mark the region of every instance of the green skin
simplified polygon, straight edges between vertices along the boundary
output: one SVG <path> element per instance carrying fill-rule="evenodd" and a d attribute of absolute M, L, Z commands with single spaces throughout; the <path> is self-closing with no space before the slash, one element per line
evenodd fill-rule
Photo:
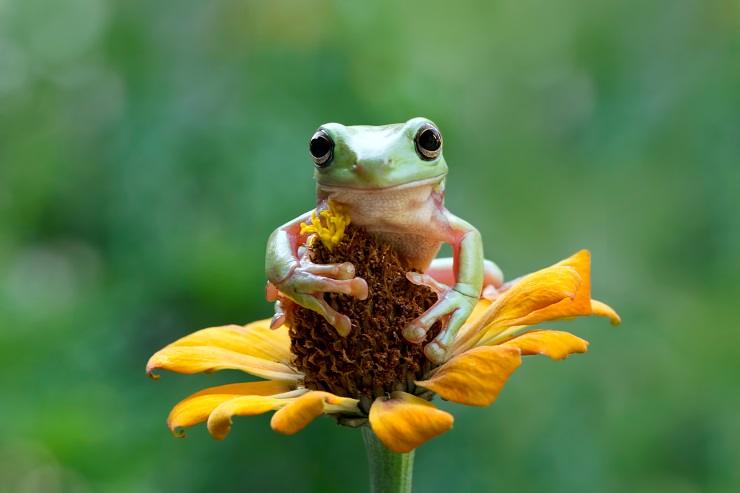
<path fill-rule="evenodd" d="M 438 320 L 444 321 L 444 328 L 435 339 L 425 346 L 425 354 L 433 363 L 442 363 L 456 334 L 473 309 L 484 286 L 501 287 L 502 273 L 492 262 L 484 260 L 480 234 L 473 226 L 449 212 L 443 205 L 445 175 L 448 169 L 442 153 L 434 160 L 424 160 L 416 152 L 415 137 L 421 127 L 433 123 L 423 118 L 415 118 L 405 123 L 383 126 L 344 126 L 333 122 L 320 127 L 334 140 L 333 158 L 328 165 L 316 168 L 317 210 L 326 209 L 328 200 L 344 205 L 349 212 L 352 224 L 365 227 L 369 234 L 394 246 L 398 254 L 424 274 L 409 272 L 406 277 L 413 283 L 428 286 L 438 294 L 438 300 L 431 308 L 402 330 L 403 336 L 412 343 L 422 342 L 431 326 Z M 310 211 L 277 229 L 269 238 L 266 257 L 267 299 L 277 303 L 272 327 L 280 326 L 294 303 L 318 312 L 344 336 L 352 330 L 350 319 L 334 310 L 322 299 L 325 292 L 345 293 L 364 300 L 367 296 L 367 285 L 363 279 L 355 277 L 355 267 L 350 263 L 319 265 L 309 261 L 305 246 L 309 234 L 300 234 L 301 222 L 310 222 Z M 453 259 L 434 259 L 442 243 L 453 246 Z"/>

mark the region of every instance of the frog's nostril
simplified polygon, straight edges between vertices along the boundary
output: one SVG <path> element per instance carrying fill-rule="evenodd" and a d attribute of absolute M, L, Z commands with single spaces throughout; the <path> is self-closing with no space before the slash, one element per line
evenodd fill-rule
<path fill-rule="evenodd" d="M 355 162 L 353 166 L 353 169 L 354 173 L 360 176 L 365 176 L 367 173 L 367 169 L 362 165 L 356 162 Z"/>

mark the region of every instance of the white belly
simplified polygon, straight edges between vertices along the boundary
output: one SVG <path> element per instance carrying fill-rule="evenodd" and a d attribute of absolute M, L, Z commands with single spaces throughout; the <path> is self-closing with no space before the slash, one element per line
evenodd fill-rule
<path fill-rule="evenodd" d="M 425 270 L 438 251 L 441 244 L 450 234 L 449 226 L 444 218 L 441 194 L 436 191 L 437 185 L 426 184 L 422 186 L 364 190 L 333 187 L 319 187 L 318 192 L 319 201 L 331 200 L 348 206 L 352 224 L 365 227 L 368 232 L 382 241 L 391 244 L 404 259 L 413 267 Z"/>

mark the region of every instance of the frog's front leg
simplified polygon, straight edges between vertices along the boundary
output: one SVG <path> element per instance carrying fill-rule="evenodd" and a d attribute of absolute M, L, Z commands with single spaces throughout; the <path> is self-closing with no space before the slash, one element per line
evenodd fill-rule
<path fill-rule="evenodd" d="M 351 323 L 348 317 L 333 310 L 324 299 L 323 294 L 329 292 L 348 294 L 362 300 L 368 297 L 368 287 L 364 279 L 355 277 L 355 266 L 348 262 L 336 264 L 316 264 L 311 261 L 305 244 L 310 234 L 301 234 L 301 223 L 310 221 L 311 211 L 275 230 L 268 240 L 266 259 L 266 272 L 268 279 L 268 287 L 266 291 L 268 300 L 276 302 L 276 314 L 270 326 L 276 327 L 284 323 L 293 302 L 319 313 L 334 327 L 341 336 L 345 336 L 351 331 Z"/>
<path fill-rule="evenodd" d="M 484 280 L 484 262 L 481 236 L 473 226 L 444 210 L 444 214 L 450 228 L 451 235 L 448 241 L 453 247 L 454 256 L 452 269 L 455 283 L 450 287 L 437 281 L 431 275 L 409 272 L 406 277 L 413 283 L 428 286 L 438 294 L 438 300 L 433 306 L 403 330 L 403 336 L 410 342 L 418 343 L 424 340 L 428 331 L 435 322 L 441 320 L 444 325 L 442 330 L 424 349 L 426 356 L 434 363 L 443 363 L 447 351 L 459 329 L 468 318 L 479 298 Z"/>

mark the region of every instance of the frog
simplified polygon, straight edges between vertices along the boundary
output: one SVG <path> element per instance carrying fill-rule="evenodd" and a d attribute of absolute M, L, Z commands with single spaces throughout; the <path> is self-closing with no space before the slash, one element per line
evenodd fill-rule
<path fill-rule="evenodd" d="M 337 203 L 350 214 L 352 223 L 365 228 L 368 235 L 391 245 L 410 268 L 406 276 L 410 282 L 431 288 L 437 296 L 436 303 L 400 331 L 409 343 L 423 343 L 433 323 L 440 321 L 443 329 L 422 349 L 431 363 L 442 364 L 455 336 L 471 313 L 485 288 L 489 295 L 503 285 L 503 274 L 496 264 L 484 258 L 481 235 L 475 227 L 448 211 L 444 205 L 445 185 L 448 167 L 443 154 L 443 138 L 436 124 L 427 118 L 417 117 L 403 123 L 379 126 L 347 126 L 337 123 L 328 123 L 320 126 L 310 139 L 309 150 L 313 160 L 316 189 L 316 208 L 277 228 L 269 237 L 266 254 L 267 300 L 275 302 L 275 314 L 271 322 L 273 329 L 283 325 L 295 304 L 319 313 L 344 337 L 353 329 L 351 320 L 331 307 L 324 299 L 324 293 L 343 293 L 364 301 L 368 295 L 368 284 L 356 275 L 353 263 L 318 264 L 311 262 L 306 245 L 310 235 L 300 226 L 311 220 L 311 215 Z M 443 243 L 452 245 L 453 258 L 436 258 Z"/>

